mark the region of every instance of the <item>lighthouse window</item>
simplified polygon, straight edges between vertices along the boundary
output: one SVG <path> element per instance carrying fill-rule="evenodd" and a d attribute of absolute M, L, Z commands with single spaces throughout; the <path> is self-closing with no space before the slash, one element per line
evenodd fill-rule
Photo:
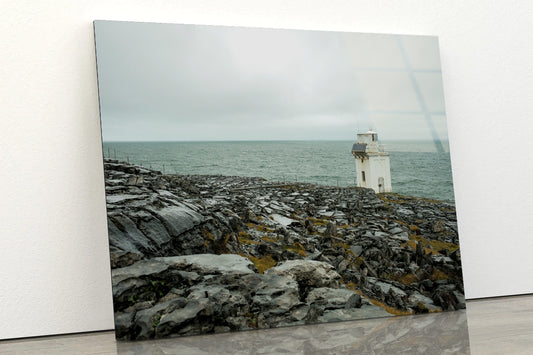
<path fill-rule="evenodd" d="M 362 181 L 365 182 L 366 180 L 365 173 L 366 172 L 362 171 Z"/>

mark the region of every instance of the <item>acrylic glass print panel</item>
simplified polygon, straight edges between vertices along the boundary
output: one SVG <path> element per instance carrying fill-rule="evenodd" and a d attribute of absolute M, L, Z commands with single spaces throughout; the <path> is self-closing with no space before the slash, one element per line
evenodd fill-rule
<path fill-rule="evenodd" d="M 116 336 L 121 339 L 141 339 L 223 332 L 453 310 L 465 308 L 461 264 L 437 37 L 430 37 L 190 25 L 95 21 L 95 31 Z"/>

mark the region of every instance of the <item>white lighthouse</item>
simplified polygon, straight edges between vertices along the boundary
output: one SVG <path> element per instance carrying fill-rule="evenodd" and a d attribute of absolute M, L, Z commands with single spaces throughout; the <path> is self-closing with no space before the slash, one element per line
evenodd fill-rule
<path fill-rule="evenodd" d="M 357 179 L 357 187 L 371 188 L 377 193 L 392 192 L 390 168 L 390 153 L 385 151 L 384 147 L 378 143 L 378 137 L 377 133 L 371 130 L 365 133 L 357 134 L 357 142 L 353 144 L 352 150 L 355 160 Z"/>

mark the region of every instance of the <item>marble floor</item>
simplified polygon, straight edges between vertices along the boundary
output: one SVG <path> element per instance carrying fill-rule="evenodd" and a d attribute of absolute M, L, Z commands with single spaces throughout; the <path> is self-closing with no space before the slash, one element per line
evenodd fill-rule
<path fill-rule="evenodd" d="M 0 341 L 0 354 L 223 354 L 429 354 L 533 354 L 533 295 L 518 296 L 467 301 L 467 311 L 448 312 L 424 315 L 398 317 L 263 330 L 149 341 L 125 342 L 115 342 L 113 331 Z"/>

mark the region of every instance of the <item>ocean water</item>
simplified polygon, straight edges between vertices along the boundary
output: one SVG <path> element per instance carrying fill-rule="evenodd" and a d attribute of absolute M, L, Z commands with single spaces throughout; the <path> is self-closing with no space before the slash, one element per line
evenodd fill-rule
<path fill-rule="evenodd" d="M 162 171 L 166 173 L 187 174 L 216 174 L 234 176 L 254 176 L 263 177 L 271 181 L 294 181 L 333 186 L 352 186 L 356 185 L 355 160 L 351 153 L 352 141 L 234 141 L 232 142 L 103 142 L 104 156 L 130 162 Z M 444 145 L 445 152 L 438 152 L 433 142 L 397 141 L 395 142 L 383 142 L 390 153 L 392 191 L 402 194 L 435 199 L 453 201 L 454 197 L 450 159 L 447 141 Z"/>

